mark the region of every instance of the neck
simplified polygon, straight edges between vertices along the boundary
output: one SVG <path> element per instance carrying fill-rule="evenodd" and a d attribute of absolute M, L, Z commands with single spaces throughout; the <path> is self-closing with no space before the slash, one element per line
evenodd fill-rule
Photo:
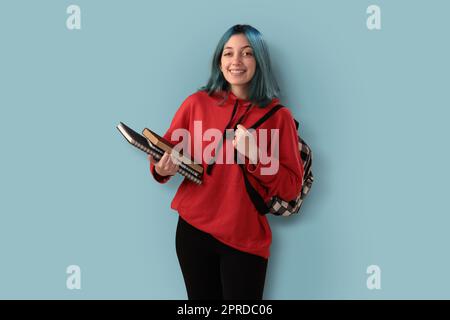
<path fill-rule="evenodd" d="M 248 99 L 248 95 L 247 88 L 243 86 L 232 86 L 231 89 L 232 93 L 239 99 L 246 100 Z"/>

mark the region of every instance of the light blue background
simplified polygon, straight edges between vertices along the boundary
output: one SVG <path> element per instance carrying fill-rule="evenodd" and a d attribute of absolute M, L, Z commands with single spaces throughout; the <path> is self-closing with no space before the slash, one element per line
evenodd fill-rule
<path fill-rule="evenodd" d="M 0 128 L 1 150 L 0 183 L 0 298 L 50 299 L 186 299 L 185 289 L 174 246 L 177 215 L 169 206 L 181 180 L 180 176 L 161 186 L 150 178 L 146 156 L 126 143 L 115 127 L 121 120 L 139 131 L 146 126 L 165 133 L 175 111 L 184 99 L 207 81 L 212 53 L 222 33 L 235 23 L 249 23 L 263 32 L 271 52 L 275 72 L 283 91 L 282 99 L 302 125 L 300 133 L 313 149 L 315 184 L 302 209 L 303 216 L 270 219 L 274 237 L 265 290 L 265 299 L 351 299 L 450 298 L 449 259 L 448 151 L 449 85 L 448 1 L 368 1 L 362 0 L 322 1 L 203 1 L 20 1 L 0 1 Z M 381 6 L 382 31 L 369 31 L 366 26 L 366 9 L 371 3 Z M 66 289 L 66 266 L 79 265 L 82 271 L 82 290 Z M 81 31 L 66 29 L 66 9 L 71 3 L 81 6 Z M 374 263 L 382 269 L 381 290 L 366 289 L 366 268 Z"/>

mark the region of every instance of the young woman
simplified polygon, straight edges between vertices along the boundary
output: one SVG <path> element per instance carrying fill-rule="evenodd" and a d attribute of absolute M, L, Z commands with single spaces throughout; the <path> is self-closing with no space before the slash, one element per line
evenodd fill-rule
<path fill-rule="evenodd" d="M 238 154 L 243 158 L 247 177 L 256 190 L 267 201 L 275 194 L 284 199 L 294 199 L 302 186 L 303 171 L 299 157 L 297 130 L 291 113 L 287 108 L 281 108 L 255 132 L 267 132 L 266 143 L 261 143 L 262 139 L 252 139 L 253 135 L 247 129 L 278 103 L 278 86 L 272 74 L 268 50 L 259 31 L 248 25 L 235 25 L 225 32 L 218 44 L 213 57 L 211 76 L 206 86 L 186 99 L 176 113 L 164 137 L 174 144 L 179 144 L 177 131 L 188 132 L 191 140 L 186 147 L 189 154 L 195 154 L 195 160 L 201 163 L 205 170 L 202 184 L 198 185 L 186 179 L 181 183 L 170 207 L 179 212 L 179 219 L 176 232 L 176 250 L 189 299 L 262 299 L 270 246 L 272 238 L 271 231 L 267 218 L 256 210 L 245 189 L 243 174 L 239 164 L 219 159 L 219 154 L 226 158 L 232 153 L 231 159 Z M 149 155 L 150 171 L 157 182 L 164 183 L 178 171 L 177 159 L 167 153 L 157 162 Z M 272 162 L 260 160 L 263 151 L 272 157 Z M 208 134 L 212 128 L 220 132 L 220 136 Z M 204 160 L 209 153 L 217 158 Z M 226 147 L 231 140 L 232 149 Z M 211 152 L 211 145 L 218 147 Z M 227 135 L 231 129 L 234 135 Z"/>

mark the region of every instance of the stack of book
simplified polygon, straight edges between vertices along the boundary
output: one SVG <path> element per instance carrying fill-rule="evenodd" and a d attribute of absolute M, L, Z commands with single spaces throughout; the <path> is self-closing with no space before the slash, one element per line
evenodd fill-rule
<path fill-rule="evenodd" d="M 156 160 L 159 161 L 165 152 L 171 154 L 173 153 L 179 161 L 179 167 L 178 172 L 190 180 L 198 184 L 202 184 L 203 168 L 200 164 L 196 164 L 191 158 L 175 150 L 173 145 L 168 141 L 147 128 L 142 131 L 142 135 L 138 133 L 123 123 L 121 121 L 117 127 L 117 128 L 129 143 L 150 155 Z"/>

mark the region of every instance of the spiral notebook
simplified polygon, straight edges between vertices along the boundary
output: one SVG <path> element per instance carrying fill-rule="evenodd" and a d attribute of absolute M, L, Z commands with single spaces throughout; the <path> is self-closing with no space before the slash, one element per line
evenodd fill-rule
<path fill-rule="evenodd" d="M 178 151 L 174 148 L 173 144 L 164 138 L 147 128 L 143 128 L 142 135 L 146 138 L 149 143 L 162 150 L 170 153 L 174 153 L 183 163 L 187 165 L 187 169 L 191 171 L 195 175 L 200 177 L 203 173 L 203 167 L 199 164 L 192 161 L 192 157 L 188 154 L 184 154 L 182 150 Z"/>
<path fill-rule="evenodd" d="M 163 155 L 165 151 L 149 141 L 148 139 L 135 131 L 123 123 L 121 121 L 117 127 L 117 128 L 127 141 L 134 146 L 139 149 L 153 156 L 155 160 L 159 160 Z M 201 171 L 198 171 L 192 168 L 193 161 L 191 161 L 187 164 L 182 162 L 179 165 L 178 173 L 179 173 L 190 180 L 198 184 L 202 184 L 203 167 Z M 164 142 L 167 144 L 167 141 Z"/>

